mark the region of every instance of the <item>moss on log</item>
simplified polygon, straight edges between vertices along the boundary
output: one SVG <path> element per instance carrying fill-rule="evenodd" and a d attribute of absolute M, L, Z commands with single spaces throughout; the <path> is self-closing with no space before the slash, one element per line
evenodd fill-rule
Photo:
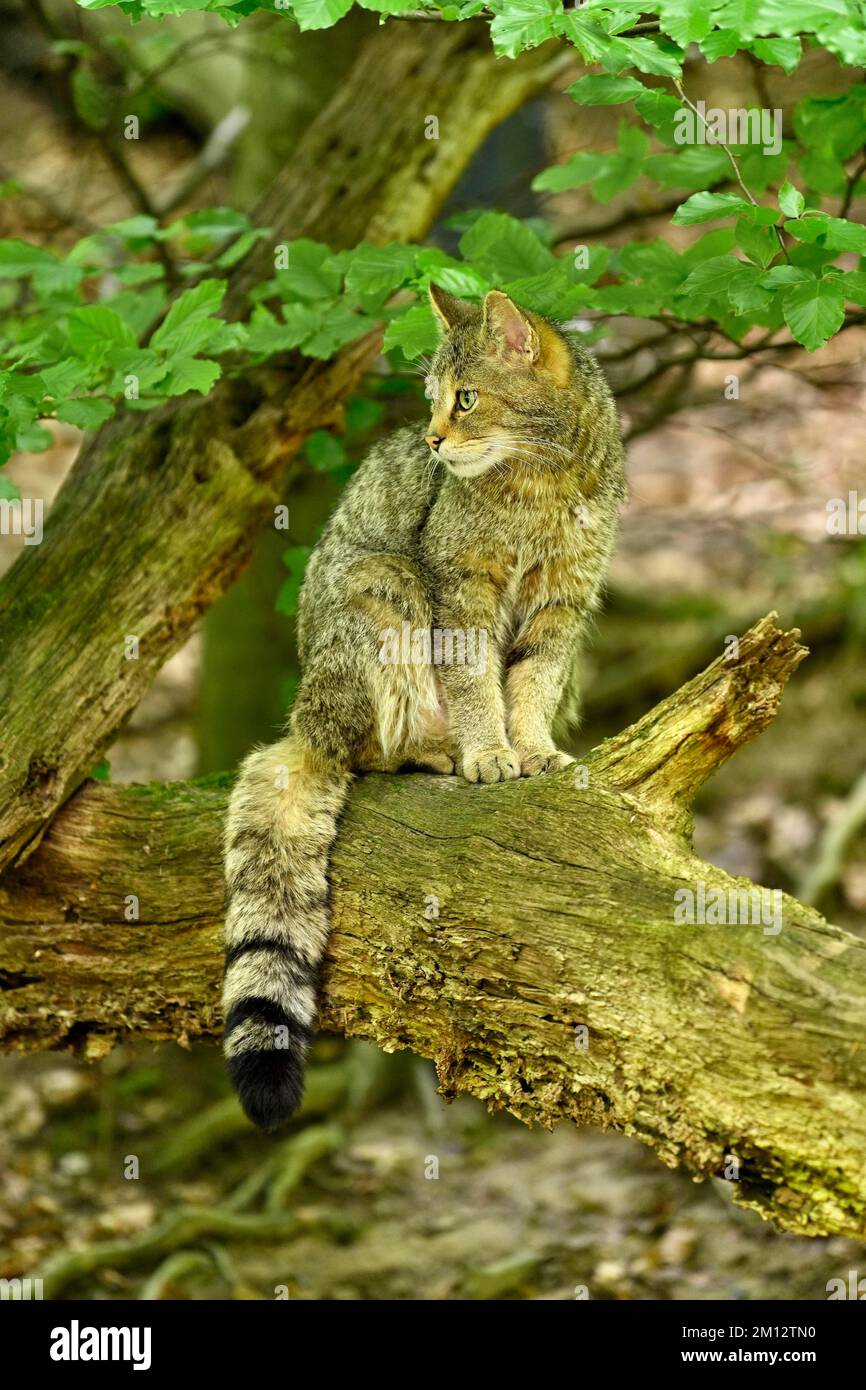
<path fill-rule="evenodd" d="M 631 727 L 558 776 L 487 787 L 419 775 L 362 778 L 353 791 L 332 858 L 333 931 L 325 979 L 322 1026 L 435 1059 L 443 1094 L 468 1092 L 529 1122 L 551 1125 L 561 1119 L 619 1129 L 651 1146 L 667 1164 L 686 1163 L 699 1178 L 737 1170 L 734 1197 L 792 1232 L 866 1236 L 866 1049 L 866 945 L 783 894 L 778 935 L 761 924 L 689 925 L 675 921 L 675 893 L 685 888 L 752 889 L 694 856 L 690 846 L 689 803 L 700 782 L 774 717 L 785 682 L 805 654 L 794 633 L 779 632 L 771 615 L 741 638 L 737 655 L 719 659 Z M 16 1048 L 82 1046 L 95 1054 L 129 1034 L 183 1040 L 217 1032 L 222 906 L 220 835 L 226 785 L 216 783 L 133 787 L 88 784 L 60 813 L 36 853 L 0 882 L 3 996 L 0 1037 Z"/>

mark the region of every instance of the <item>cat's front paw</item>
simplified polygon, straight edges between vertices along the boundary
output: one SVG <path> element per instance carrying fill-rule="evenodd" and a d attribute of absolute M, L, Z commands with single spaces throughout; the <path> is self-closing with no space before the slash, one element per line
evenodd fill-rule
<path fill-rule="evenodd" d="M 520 767 L 522 776 L 529 777 L 560 771 L 574 762 L 574 757 L 554 749 L 520 750 Z"/>
<path fill-rule="evenodd" d="M 468 753 L 464 758 L 462 767 L 463 775 L 469 782 L 493 783 L 510 780 L 520 776 L 520 759 L 513 749 L 506 747 L 500 747 Z"/>

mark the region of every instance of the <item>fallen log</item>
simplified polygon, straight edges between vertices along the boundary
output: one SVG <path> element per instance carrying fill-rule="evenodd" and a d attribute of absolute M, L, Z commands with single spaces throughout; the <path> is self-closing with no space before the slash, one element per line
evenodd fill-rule
<path fill-rule="evenodd" d="M 334 930 L 325 974 L 322 1026 L 434 1058 L 443 1095 L 466 1091 L 529 1122 L 611 1126 L 650 1145 L 668 1165 L 684 1162 L 698 1177 L 729 1176 L 735 1199 L 795 1233 L 866 1235 L 866 945 L 785 894 L 759 900 L 774 909 L 737 922 L 683 921 L 683 906 L 760 891 L 697 858 L 691 848 L 691 801 L 703 780 L 774 717 L 785 682 L 805 654 L 795 632 L 779 632 L 771 615 L 746 632 L 739 646 L 564 774 L 486 788 L 435 776 L 363 777 L 354 788 L 332 859 Z M 120 1037 L 197 1038 L 218 1033 L 222 903 L 220 843 L 227 777 L 206 783 L 121 787 L 89 783 L 66 805 L 31 858 L 0 880 L 0 1044 L 8 1048 L 76 1048 L 98 1056 Z"/>
<path fill-rule="evenodd" d="M 333 930 L 324 982 L 322 1026 L 435 1059 L 443 1095 L 465 1091 L 530 1123 L 574 1122 L 615 1128 L 648 1144 L 668 1165 L 685 1164 L 699 1177 L 728 1176 L 735 1199 L 796 1233 L 866 1235 L 866 944 L 786 895 L 755 898 L 762 891 L 698 859 L 690 848 L 691 802 L 703 780 L 773 719 L 785 682 L 805 655 L 795 632 L 781 632 L 770 615 L 757 624 L 727 653 L 626 730 L 559 775 L 488 787 L 421 775 L 362 777 L 353 791 L 333 855 Z M 96 1056 L 119 1038 L 138 1036 L 184 1041 L 217 1033 L 222 915 L 220 836 L 227 785 L 217 782 L 142 786 L 86 785 L 58 815 L 35 854 L 0 881 L 1 1042 L 12 1049 L 81 1047 Z M 712 894 L 762 907 L 755 916 L 713 923 Z"/>

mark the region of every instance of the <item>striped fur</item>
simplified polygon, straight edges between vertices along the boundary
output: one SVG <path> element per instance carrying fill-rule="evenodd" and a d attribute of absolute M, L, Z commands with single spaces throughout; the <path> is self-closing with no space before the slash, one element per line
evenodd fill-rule
<path fill-rule="evenodd" d="M 302 1097 L 304 1061 L 314 1025 L 319 967 L 328 936 L 326 864 L 350 781 L 347 772 L 325 770 L 296 737 L 291 736 L 270 747 L 256 750 L 244 762 L 230 800 L 225 837 L 225 854 L 228 901 L 226 916 L 226 967 L 223 996 L 225 1023 L 224 1054 L 247 1115 L 261 1128 L 271 1129 L 295 1111 Z"/>

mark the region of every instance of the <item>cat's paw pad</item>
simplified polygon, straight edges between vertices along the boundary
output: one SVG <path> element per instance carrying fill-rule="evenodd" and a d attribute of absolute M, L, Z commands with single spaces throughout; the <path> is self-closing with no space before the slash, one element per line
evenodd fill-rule
<path fill-rule="evenodd" d="M 469 782 L 493 783 L 510 780 L 520 776 L 520 761 L 518 755 L 509 747 L 501 747 L 467 754 L 463 762 L 463 775 Z"/>
<path fill-rule="evenodd" d="M 560 771 L 574 762 L 574 758 L 567 754 L 554 749 L 544 750 L 521 752 L 521 776 L 530 777 Z"/>

